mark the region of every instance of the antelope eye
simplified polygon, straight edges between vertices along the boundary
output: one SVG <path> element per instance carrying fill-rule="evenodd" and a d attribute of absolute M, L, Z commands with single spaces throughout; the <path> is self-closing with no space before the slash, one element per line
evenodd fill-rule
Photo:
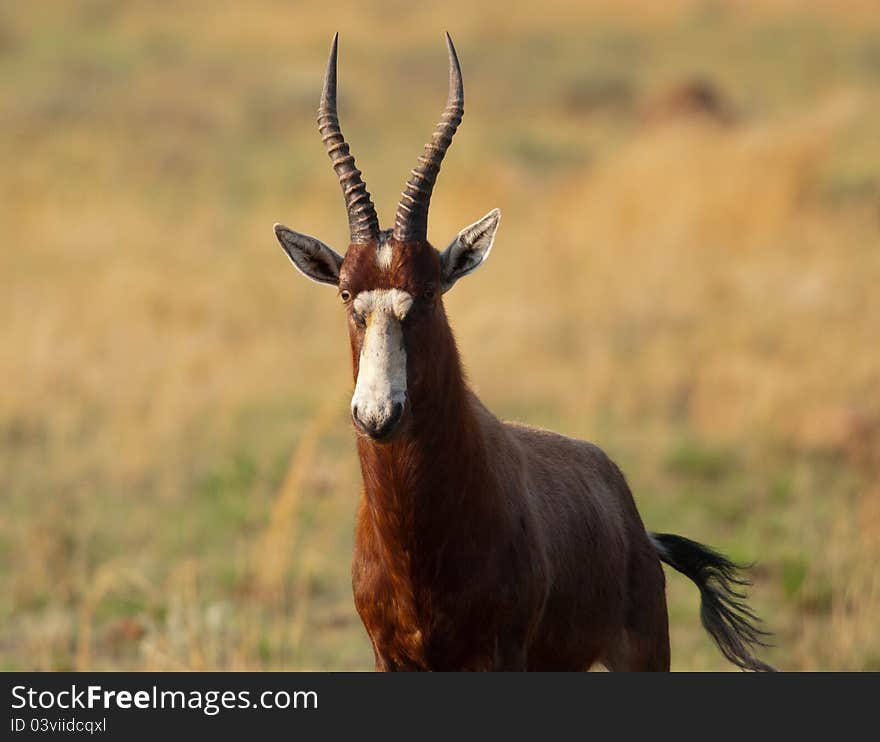
<path fill-rule="evenodd" d="M 425 289 L 424 293 L 424 297 L 429 300 L 433 299 L 435 295 L 435 291 L 434 288 L 429 286 Z"/>
<path fill-rule="evenodd" d="M 343 302 L 346 303 L 351 299 L 351 295 L 349 291 L 347 290 L 342 290 L 340 293 L 340 297 Z"/>

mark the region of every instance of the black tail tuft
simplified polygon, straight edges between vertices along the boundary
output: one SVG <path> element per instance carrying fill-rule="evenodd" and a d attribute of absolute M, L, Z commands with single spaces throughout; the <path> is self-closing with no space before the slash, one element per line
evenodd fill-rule
<path fill-rule="evenodd" d="M 759 628 L 760 619 L 746 606 L 744 588 L 751 584 L 737 573 L 745 567 L 732 562 L 719 553 L 706 546 L 677 535 L 650 533 L 661 560 L 691 579 L 699 588 L 701 595 L 701 619 L 703 625 L 727 659 L 742 669 L 757 671 L 774 671 L 772 667 L 757 659 L 753 654 L 754 648 L 770 646 L 764 641 L 771 635 Z"/>

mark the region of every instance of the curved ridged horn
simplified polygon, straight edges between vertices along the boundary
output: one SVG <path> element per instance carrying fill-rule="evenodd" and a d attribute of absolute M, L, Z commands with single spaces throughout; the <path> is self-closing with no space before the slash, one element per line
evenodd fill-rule
<path fill-rule="evenodd" d="M 378 238 L 379 232 L 378 218 L 369 193 L 341 132 L 338 119 L 336 98 L 337 78 L 337 55 L 338 33 L 333 38 L 327 69 L 325 75 L 317 121 L 322 140 L 329 155 L 343 191 L 347 210 L 350 229 L 350 238 L 352 243 L 366 243 Z"/>
<path fill-rule="evenodd" d="M 446 37 L 449 59 L 449 91 L 446 107 L 436 127 L 431 140 L 426 146 L 404 189 L 395 217 L 394 236 L 397 240 L 404 241 L 425 240 L 427 233 L 427 221 L 431 195 L 443 159 L 463 116 L 464 110 L 464 97 L 461 71 L 456 52 L 448 32 Z"/>

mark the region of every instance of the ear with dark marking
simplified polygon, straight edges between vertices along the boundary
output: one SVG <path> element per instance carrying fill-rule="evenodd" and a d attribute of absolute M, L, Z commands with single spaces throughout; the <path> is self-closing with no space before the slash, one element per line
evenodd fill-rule
<path fill-rule="evenodd" d="M 444 292 L 449 290 L 458 279 L 475 270 L 487 258 L 492 247 L 497 228 L 500 222 L 501 214 L 500 209 L 493 209 L 483 218 L 463 229 L 441 255 L 442 288 Z"/>
<path fill-rule="evenodd" d="M 309 278 L 315 281 L 337 286 L 339 282 L 339 273 L 343 258 L 328 246 L 316 238 L 293 231 L 282 225 L 276 224 L 274 228 L 277 237 L 282 247 L 296 267 Z"/>

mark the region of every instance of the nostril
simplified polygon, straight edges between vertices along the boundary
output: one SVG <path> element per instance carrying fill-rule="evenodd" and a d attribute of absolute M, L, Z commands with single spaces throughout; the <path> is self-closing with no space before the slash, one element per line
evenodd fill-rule
<path fill-rule="evenodd" d="M 403 404 L 399 402 L 395 402 L 393 406 L 391 415 L 389 421 L 390 426 L 395 425 L 399 420 L 402 415 L 403 409 Z"/>
<path fill-rule="evenodd" d="M 399 403 L 393 403 L 391 410 L 391 413 L 379 431 L 376 431 L 376 436 L 383 437 L 391 433 L 396 427 L 402 417 L 403 409 L 403 404 Z"/>
<path fill-rule="evenodd" d="M 356 427 L 365 433 L 372 435 L 372 431 L 371 426 L 368 421 L 362 419 L 359 413 L 359 409 L 358 405 L 352 405 L 351 410 L 352 421 Z"/>

